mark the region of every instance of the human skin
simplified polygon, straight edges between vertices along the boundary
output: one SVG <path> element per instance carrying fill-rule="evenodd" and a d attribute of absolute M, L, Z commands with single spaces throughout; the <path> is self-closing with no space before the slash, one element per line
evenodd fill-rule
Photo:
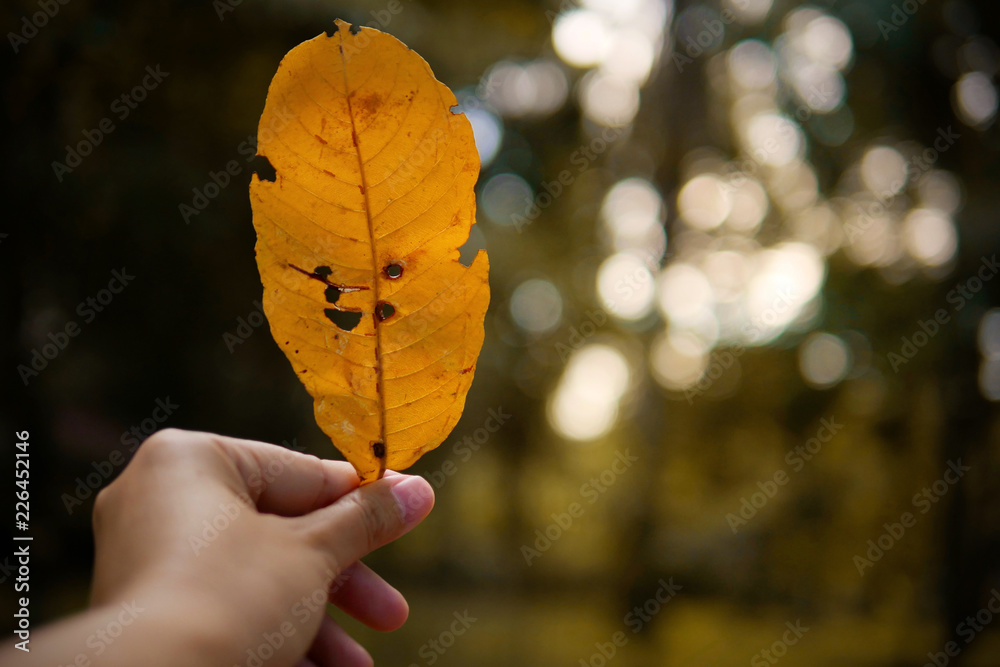
<path fill-rule="evenodd" d="M 326 614 L 325 598 L 360 621 L 382 632 L 401 627 L 409 611 L 404 597 L 360 561 L 363 556 L 408 532 L 429 513 L 435 500 L 430 485 L 420 477 L 394 473 L 361 488 L 350 464 L 323 460 L 273 445 L 205 433 L 167 429 L 149 437 L 120 476 L 96 497 L 93 518 L 96 552 L 90 609 L 32 633 L 29 654 L 9 647 L 0 654 L 0 664 L 35 666 L 77 666 L 224 667 L 263 663 L 269 667 L 373 665 L 370 655 Z"/>

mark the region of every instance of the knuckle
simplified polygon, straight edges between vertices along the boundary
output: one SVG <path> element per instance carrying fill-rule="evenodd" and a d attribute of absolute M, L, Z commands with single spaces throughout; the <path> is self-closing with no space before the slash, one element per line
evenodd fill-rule
<path fill-rule="evenodd" d="M 167 428 L 158 431 L 149 436 L 138 449 L 135 455 L 136 461 L 160 462 L 166 460 L 174 460 L 177 456 L 190 454 L 199 444 L 205 442 L 201 438 L 193 437 L 191 432 L 175 428 Z"/>
<path fill-rule="evenodd" d="M 91 520 L 95 533 L 107 518 L 109 511 L 114 505 L 113 496 L 116 482 L 112 482 L 111 484 L 99 490 L 96 494 L 93 507 Z"/>
<path fill-rule="evenodd" d="M 174 447 L 189 440 L 186 432 L 176 428 L 165 428 L 155 432 L 146 439 L 142 446 L 148 450 L 157 449 L 167 447 Z"/>

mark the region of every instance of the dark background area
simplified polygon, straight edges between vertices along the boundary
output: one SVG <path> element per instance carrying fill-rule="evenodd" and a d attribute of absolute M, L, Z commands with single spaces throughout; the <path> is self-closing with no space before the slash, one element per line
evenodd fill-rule
<path fill-rule="evenodd" d="M 679 192 L 700 169 L 744 155 L 725 72 L 726 52 L 747 38 L 778 46 L 802 3 L 776 1 L 763 21 L 733 24 L 682 72 L 672 57 L 721 9 L 716 2 L 670 2 L 656 67 L 641 86 L 639 111 L 570 188 L 523 230 L 484 215 L 484 185 L 500 174 L 515 174 L 537 196 L 603 128 L 581 97 L 589 68 L 568 65 L 553 47 L 551 19 L 576 5 L 509 0 L 468 2 L 400 0 L 403 10 L 384 28 L 423 56 L 461 100 L 477 99 L 503 129 L 502 142 L 480 177 L 480 215 L 469 245 L 490 251 L 492 301 L 483 353 L 462 420 L 450 439 L 411 469 L 431 477 L 450 459 L 458 468 L 437 487 L 438 507 L 421 529 L 372 556 L 371 563 L 411 599 L 411 621 L 395 635 L 376 635 L 351 625 L 381 665 L 431 664 L 420 648 L 449 627 L 453 613 L 468 609 L 478 622 L 437 660 L 442 665 L 578 664 L 623 626 L 623 617 L 671 577 L 684 588 L 614 659 L 627 665 L 743 665 L 782 636 L 785 623 L 801 619 L 811 630 L 783 659 L 784 664 L 922 665 L 951 638 L 964 649 L 950 664 L 1000 665 L 1000 618 L 967 645 L 955 627 L 1000 589 L 1000 423 L 994 401 L 1000 394 L 989 360 L 1000 352 L 995 315 L 1000 281 L 988 281 L 897 374 L 889 358 L 967 280 L 1000 248 L 997 180 L 1000 137 L 991 119 L 975 126 L 963 118 L 955 83 L 975 65 L 995 84 L 1000 62 L 1000 9 L 993 2 L 930 0 L 885 40 L 876 23 L 901 2 L 816 2 L 814 9 L 843 21 L 854 38 L 850 60 L 842 69 L 853 128 L 842 141 L 823 141 L 823 113 L 803 124 L 803 160 L 816 175 L 816 196 L 838 212 L 837 230 L 849 225 L 848 201 L 860 202 L 857 164 L 873 145 L 922 150 L 949 126 L 961 136 L 933 165 L 957 177 L 963 203 L 953 216 L 958 250 L 939 266 L 861 262 L 838 231 L 835 249 L 821 254 L 823 285 L 799 318 L 764 344 L 750 344 L 723 378 L 689 402 L 682 386 L 658 383 L 655 362 L 671 313 L 609 319 L 586 344 L 617 348 L 630 372 L 611 427 L 574 439 L 554 416 L 567 366 L 563 353 L 594 308 L 611 307 L 597 286 L 598 267 L 614 252 L 600 219 L 604 194 L 623 178 L 643 177 L 662 195 L 667 246 L 650 273 L 658 276 L 676 262 L 692 263 L 708 237 L 730 249 L 720 232 L 687 233 Z M 341 458 L 313 421 L 311 400 L 255 314 L 260 296 L 247 184 L 258 163 L 246 159 L 271 77 L 287 50 L 331 27 L 335 18 L 366 24 L 389 3 L 245 0 L 219 16 L 219 2 L 112 3 L 69 0 L 27 43 L 3 53 L 5 211 L 0 216 L 0 315 L 6 340 L 0 426 L 5 460 L 13 460 L 13 432 L 31 433 L 32 607 L 36 622 L 51 621 L 85 605 L 93 549 L 89 519 L 94 497 L 66 499 L 111 480 L 121 469 L 105 463 L 114 450 L 128 452 L 127 431 L 176 426 L 280 443 L 330 458 Z M 564 101 L 541 114 L 504 112 L 505 84 L 483 85 L 496 63 L 555 62 L 569 89 Z M 784 465 L 785 452 L 807 441 L 830 415 L 845 428 L 735 535 L 725 517 Z M 972 469 L 862 577 L 853 561 L 958 457 Z M 530 566 L 521 551 L 627 447 L 640 461 Z M 781 203 L 782 177 L 764 183 L 771 206 L 749 242 L 771 248 L 792 238 L 800 209 Z M 817 335 L 833 336 L 851 355 L 836 380 L 819 384 L 802 368 Z M 528 280 L 541 280 L 559 295 L 553 325 L 525 328 L 523 315 L 549 315 L 537 297 L 523 313 L 514 292 Z M 107 116 L 116 127 L 69 173 L 57 175 L 52 167 Z M 512 416 L 467 462 L 453 448 L 484 424 L 492 408 Z M 170 73 L 122 120 L 111 103 L 141 82 L 149 66 Z M 27 383 L 19 369 L 72 322 L 81 330 Z M 232 159 L 242 170 L 189 221 L 181 212 Z M 107 288 L 117 270 L 135 278 L 89 319 L 80 305 Z M 4 33 L 19 31 L 36 2 L 9 2 L 3 8 Z M 775 104 L 792 117 L 798 102 L 780 81 Z M 915 183 L 895 201 L 894 225 L 906 218 Z M 158 400 L 178 406 L 162 423 L 152 419 Z M 740 347 L 722 336 L 708 348 L 718 355 Z M 0 571 L 4 609 L 12 598 L 10 575 Z"/>

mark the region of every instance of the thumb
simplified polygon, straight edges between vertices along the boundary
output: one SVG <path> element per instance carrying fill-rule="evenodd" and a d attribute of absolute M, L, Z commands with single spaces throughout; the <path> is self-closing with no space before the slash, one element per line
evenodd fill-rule
<path fill-rule="evenodd" d="M 420 476 L 394 475 L 356 489 L 341 497 L 331 505 L 293 520 L 302 524 L 311 541 L 326 554 L 334 570 L 340 572 L 374 550 L 400 537 L 418 524 L 428 515 L 434 504 L 434 493 L 427 481 Z"/>

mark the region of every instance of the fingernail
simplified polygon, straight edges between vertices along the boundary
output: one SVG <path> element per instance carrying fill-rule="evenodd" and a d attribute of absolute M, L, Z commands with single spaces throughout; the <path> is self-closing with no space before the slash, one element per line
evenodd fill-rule
<path fill-rule="evenodd" d="M 391 490 L 399 506 L 405 523 L 409 524 L 423 518 L 433 506 L 434 498 L 433 490 L 428 482 L 420 476 L 400 476 L 404 478 L 392 485 Z"/>

